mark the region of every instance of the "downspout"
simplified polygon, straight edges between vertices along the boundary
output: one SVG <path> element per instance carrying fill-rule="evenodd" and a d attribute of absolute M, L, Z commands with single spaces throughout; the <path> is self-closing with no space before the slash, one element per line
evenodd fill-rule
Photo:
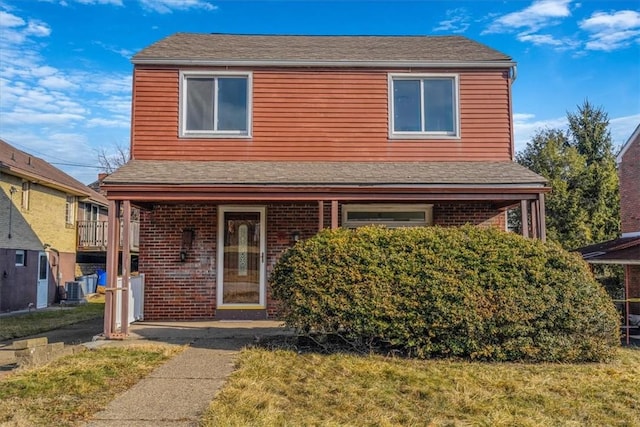
<path fill-rule="evenodd" d="M 509 77 L 508 96 L 510 128 L 511 140 L 510 148 L 510 152 L 511 160 L 515 162 L 515 143 L 514 126 L 513 113 L 512 92 L 511 88 L 512 84 L 516 81 L 517 77 L 517 65 L 514 64 L 509 70 Z"/>

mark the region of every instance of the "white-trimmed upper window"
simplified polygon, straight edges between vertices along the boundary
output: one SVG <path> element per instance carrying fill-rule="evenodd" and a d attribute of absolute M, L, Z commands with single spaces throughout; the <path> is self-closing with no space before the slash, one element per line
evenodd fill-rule
<path fill-rule="evenodd" d="M 65 222 L 67 226 L 74 225 L 75 217 L 75 197 L 73 196 L 67 196 L 66 198 L 65 211 Z"/>
<path fill-rule="evenodd" d="M 459 137 L 459 114 L 458 75 L 439 75 L 390 74 L 389 78 L 390 108 L 390 136 L 403 138 L 448 137 Z"/>
<path fill-rule="evenodd" d="M 342 226 L 349 228 L 355 228 L 367 225 L 383 225 L 392 228 L 399 227 L 426 226 L 432 224 L 432 211 L 433 205 L 421 204 L 346 204 L 342 206 Z"/>
<path fill-rule="evenodd" d="M 15 253 L 15 266 L 25 266 L 26 264 L 26 258 L 25 251 L 23 250 L 16 250 Z"/>
<path fill-rule="evenodd" d="M 251 73 L 221 73 L 199 72 L 181 72 L 181 136 L 194 137 L 249 137 L 251 132 Z"/>
<path fill-rule="evenodd" d="M 24 210 L 29 210 L 30 202 L 30 182 L 26 181 L 22 181 L 22 191 L 21 208 Z"/>

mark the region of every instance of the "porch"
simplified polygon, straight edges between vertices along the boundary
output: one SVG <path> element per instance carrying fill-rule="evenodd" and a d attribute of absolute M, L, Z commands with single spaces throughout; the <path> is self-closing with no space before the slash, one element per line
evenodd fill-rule
<path fill-rule="evenodd" d="M 544 194 L 549 190 L 543 178 L 511 162 L 389 163 L 343 162 L 178 162 L 132 161 L 104 181 L 110 205 L 108 242 L 129 242 L 130 216 L 132 205 L 142 208 L 141 223 L 140 272 L 146 273 L 145 318 L 160 320 L 220 318 L 235 309 L 243 315 L 261 313 L 262 319 L 277 312 L 265 283 L 270 270 L 282 253 L 299 239 L 305 239 L 323 229 L 347 226 L 376 210 L 385 221 L 399 221 L 403 225 L 411 225 L 412 221 L 423 221 L 419 225 L 461 226 L 466 223 L 506 228 L 506 209 L 516 206 L 522 207 L 525 236 L 545 239 Z M 245 288 L 237 276 L 253 280 L 253 300 L 225 300 L 225 290 Z M 107 277 L 114 277 L 113 270 L 117 260 L 115 251 L 107 251 Z M 104 330 L 109 335 L 119 337 L 127 334 L 126 325 L 120 332 Z M 247 225 L 243 232 L 239 227 L 231 242 L 228 232 L 241 224 Z M 113 310 L 113 302 L 107 297 L 107 310 Z M 118 288 L 110 279 L 107 287 Z M 123 282 L 123 292 L 129 285 Z"/>

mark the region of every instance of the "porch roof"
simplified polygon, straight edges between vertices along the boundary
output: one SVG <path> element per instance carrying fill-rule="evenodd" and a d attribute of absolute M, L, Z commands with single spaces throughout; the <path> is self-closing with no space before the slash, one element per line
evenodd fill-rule
<path fill-rule="evenodd" d="M 576 250 L 582 254 L 583 259 L 589 263 L 598 264 L 640 264 L 640 235 L 633 237 L 624 237 L 583 247 Z"/>
<path fill-rule="evenodd" d="M 333 199 L 424 200 L 426 196 L 433 199 L 520 200 L 549 191 L 544 178 L 513 162 L 370 162 L 288 161 L 179 161 L 132 160 L 105 179 L 103 185 L 109 199 L 150 201 L 157 200 L 249 200 L 257 197 L 264 200 L 329 200 Z"/>
<path fill-rule="evenodd" d="M 105 179 L 103 184 L 110 186 L 131 184 L 190 185 L 354 185 L 396 185 L 400 184 L 421 185 L 460 185 L 464 186 L 483 185 L 511 186 L 522 185 L 542 187 L 547 183 L 545 178 L 514 162 L 373 162 L 281 161 L 176 161 L 132 160 Z"/>

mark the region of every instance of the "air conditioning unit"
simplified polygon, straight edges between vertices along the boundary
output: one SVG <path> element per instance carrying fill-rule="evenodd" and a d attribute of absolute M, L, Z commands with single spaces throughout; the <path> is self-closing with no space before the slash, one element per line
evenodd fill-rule
<path fill-rule="evenodd" d="M 83 299 L 84 295 L 81 282 L 77 281 L 70 281 L 65 283 L 65 287 L 67 292 L 67 302 L 77 302 Z"/>

